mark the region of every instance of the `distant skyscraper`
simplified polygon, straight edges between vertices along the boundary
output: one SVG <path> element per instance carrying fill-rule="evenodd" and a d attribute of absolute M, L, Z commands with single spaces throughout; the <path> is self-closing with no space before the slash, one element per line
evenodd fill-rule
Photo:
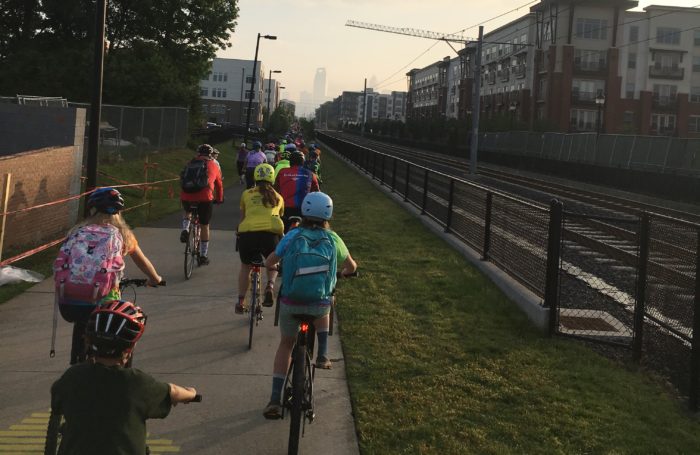
<path fill-rule="evenodd" d="M 314 104 L 319 105 L 326 101 L 327 82 L 326 77 L 326 72 L 325 68 L 317 68 L 314 79 L 314 83 L 313 94 Z"/>

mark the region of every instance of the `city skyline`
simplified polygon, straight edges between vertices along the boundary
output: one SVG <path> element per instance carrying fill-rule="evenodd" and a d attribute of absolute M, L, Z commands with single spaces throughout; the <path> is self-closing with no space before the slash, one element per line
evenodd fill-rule
<path fill-rule="evenodd" d="M 278 40 L 260 40 L 259 58 L 267 67 L 282 70 L 277 78 L 285 88 L 280 95 L 297 103 L 297 109 L 303 112 L 315 108 L 315 102 L 301 96 L 302 92 L 313 94 L 314 74 L 317 68 L 325 68 L 327 81 L 326 98 L 333 98 L 345 90 L 362 91 L 365 77 L 370 87 L 379 92 L 406 91 L 406 74 L 410 69 L 423 67 L 456 53 L 444 42 L 347 27 L 343 24 L 349 19 L 396 27 L 408 27 L 444 33 L 462 32 L 465 36 L 474 37 L 478 34 L 478 24 L 503 14 L 498 18 L 483 24 L 487 33 L 527 13 L 535 1 L 494 0 L 488 3 L 472 1 L 440 0 L 428 3 L 417 0 L 387 0 L 377 3 L 366 0 L 298 0 L 240 0 L 240 15 L 236 29 L 230 40 L 232 47 L 218 52 L 216 56 L 226 58 L 253 59 L 257 33 L 277 35 Z M 653 4 L 692 7 L 698 6 L 698 0 L 668 0 L 646 1 L 639 1 L 639 9 Z"/>

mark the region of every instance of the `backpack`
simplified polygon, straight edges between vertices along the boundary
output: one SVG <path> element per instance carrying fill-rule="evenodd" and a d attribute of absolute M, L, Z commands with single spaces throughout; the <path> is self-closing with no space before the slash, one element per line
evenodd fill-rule
<path fill-rule="evenodd" d="M 334 242 L 324 229 L 309 229 L 297 228 L 298 232 L 291 240 L 283 256 L 282 281 L 282 295 L 294 301 L 309 302 L 314 302 L 328 298 L 332 293 L 336 283 L 337 255 Z"/>
<path fill-rule="evenodd" d="M 125 266 L 122 254 L 123 244 L 123 238 L 117 227 L 110 225 L 87 225 L 80 228 L 63 243 L 53 265 L 56 297 L 59 308 L 68 305 L 87 305 L 94 306 L 118 284 L 121 274 Z"/>
<path fill-rule="evenodd" d="M 186 193 L 195 193 L 209 187 L 208 168 L 208 160 L 203 160 L 193 159 L 182 169 L 180 176 L 181 189 Z"/>

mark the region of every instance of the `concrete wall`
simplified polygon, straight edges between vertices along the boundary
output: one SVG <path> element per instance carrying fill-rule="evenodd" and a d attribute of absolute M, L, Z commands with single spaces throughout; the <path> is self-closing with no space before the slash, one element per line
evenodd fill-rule
<path fill-rule="evenodd" d="M 48 202 L 80 193 L 81 182 L 85 128 L 85 109 L 25 106 L 9 104 L 0 104 L 0 180 L 5 173 L 12 173 L 8 210 L 12 211 Z M 79 200 L 8 216 L 3 250 L 3 258 L 10 253 L 40 245 L 43 241 L 56 239 L 62 235 L 78 220 Z"/>

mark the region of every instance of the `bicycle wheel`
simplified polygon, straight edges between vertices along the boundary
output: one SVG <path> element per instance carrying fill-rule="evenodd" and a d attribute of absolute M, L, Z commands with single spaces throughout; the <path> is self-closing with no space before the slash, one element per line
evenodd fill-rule
<path fill-rule="evenodd" d="M 259 297 L 259 276 L 258 272 L 253 272 L 251 275 L 251 295 L 249 307 L 248 311 L 249 315 L 249 342 L 248 346 L 249 350 L 252 349 L 252 343 L 254 328 L 256 324 L 257 320 L 257 308 Z"/>
<path fill-rule="evenodd" d="M 275 306 L 274 322 L 274 326 L 277 327 L 279 324 L 279 317 L 280 309 L 281 301 L 280 303 L 281 291 L 282 288 L 281 285 L 277 295 Z"/>
<path fill-rule="evenodd" d="M 191 277 L 194 265 L 196 244 L 194 223 L 191 223 L 188 232 L 187 243 L 186 241 L 185 249 L 184 268 L 185 278 L 188 279 Z"/>
<path fill-rule="evenodd" d="M 304 347 L 297 344 L 294 349 L 293 353 L 294 359 L 294 369 L 292 375 L 292 395 L 290 427 L 288 446 L 288 455 L 297 455 L 299 446 L 300 432 L 303 415 L 304 389 L 307 357 Z"/>
<path fill-rule="evenodd" d="M 62 415 L 59 413 L 55 413 L 52 409 L 49 419 L 46 436 L 44 454 L 47 455 L 56 455 L 60 444 L 61 435 L 60 434 L 62 419 Z"/>

